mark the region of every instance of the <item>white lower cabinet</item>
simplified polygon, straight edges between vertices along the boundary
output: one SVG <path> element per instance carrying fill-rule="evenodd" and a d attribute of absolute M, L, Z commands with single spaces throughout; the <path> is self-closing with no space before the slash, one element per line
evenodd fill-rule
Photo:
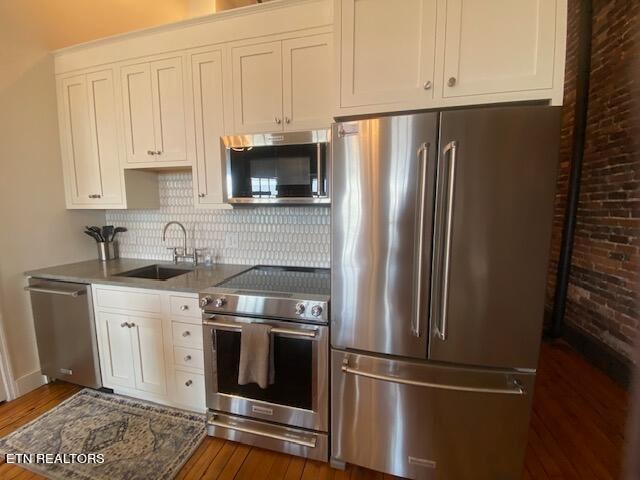
<path fill-rule="evenodd" d="M 174 295 L 170 292 L 100 285 L 94 285 L 95 313 L 101 369 L 104 386 L 125 395 L 194 411 L 205 411 L 204 366 L 200 320 L 193 313 L 175 318 L 175 305 L 192 305 L 197 299 L 197 294 L 186 294 Z M 153 303 L 139 299 L 154 299 Z"/>

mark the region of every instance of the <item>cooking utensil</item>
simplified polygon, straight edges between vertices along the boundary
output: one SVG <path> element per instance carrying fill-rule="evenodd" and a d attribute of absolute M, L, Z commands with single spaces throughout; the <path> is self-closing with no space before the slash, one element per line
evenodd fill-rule
<path fill-rule="evenodd" d="M 127 228 L 123 227 L 116 227 L 114 230 L 113 235 L 111 239 L 112 241 L 115 240 L 116 237 L 118 233 L 122 233 L 127 231 Z"/>
<path fill-rule="evenodd" d="M 106 225 L 108 226 L 103 226 L 102 231 L 102 236 L 104 239 L 104 241 L 108 242 L 112 241 L 112 237 L 114 233 L 114 226 L 112 225 Z"/>
<path fill-rule="evenodd" d="M 100 242 L 101 240 L 95 232 L 91 230 L 85 230 L 84 233 L 89 236 L 93 238 L 96 242 Z"/>
<path fill-rule="evenodd" d="M 100 228 L 96 226 L 87 226 L 86 229 L 91 231 L 95 233 L 98 237 L 98 241 L 105 241 L 104 237 L 102 236 L 102 232 Z"/>

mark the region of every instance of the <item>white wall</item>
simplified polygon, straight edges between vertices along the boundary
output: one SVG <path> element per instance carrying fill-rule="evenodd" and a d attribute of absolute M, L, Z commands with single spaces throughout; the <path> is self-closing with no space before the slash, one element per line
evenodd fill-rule
<path fill-rule="evenodd" d="M 144 1 L 132 2 L 138 16 L 127 15 L 127 2 L 121 0 L 46 2 L 40 0 L 0 1 L 0 303 L 2 324 L 8 347 L 8 353 L 13 379 L 17 381 L 19 394 L 36 386 L 41 379 L 29 299 L 23 288 L 26 282 L 22 273 L 26 270 L 87 259 L 95 258 L 95 244 L 81 232 L 84 224 L 104 224 L 104 211 L 69 211 L 65 209 L 57 120 L 57 111 L 52 59 L 49 50 L 100 36 L 184 18 L 187 11 L 186 2 L 176 1 L 176 8 L 167 11 L 165 17 L 144 15 Z M 108 10 L 111 14 L 107 29 L 101 16 L 87 11 L 89 5 Z M 55 5 L 68 9 L 74 4 L 82 11 L 82 15 L 71 15 L 67 12 L 56 12 Z M 99 35 L 93 35 L 87 25 L 93 18 Z M 132 24 L 132 17 L 139 20 Z"/>

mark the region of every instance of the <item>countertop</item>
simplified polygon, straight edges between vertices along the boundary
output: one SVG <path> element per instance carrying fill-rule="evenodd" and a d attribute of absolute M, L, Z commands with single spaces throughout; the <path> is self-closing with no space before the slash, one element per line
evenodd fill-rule
<path fill-rule="evenodd" d="M 252 265 L 218 264 L 210 266 L 198 265 L 194 270 L 192 264 L 176 264 L 150 260 L 128 259 L 116 259 L 105 262 L 94 260 L 56 266 L 25 272 L 25 276 L 54 280 L 82 283 L 90 283 L 181 292 L 196 293 L 202 290 L 220 283 L 230 277 L 252 268 Z M 171 278 L 163 281 L 139 278 L 116 276 L 120 273 L 156 264 L 168 267 L 193 269 L 188 273 Z"/>

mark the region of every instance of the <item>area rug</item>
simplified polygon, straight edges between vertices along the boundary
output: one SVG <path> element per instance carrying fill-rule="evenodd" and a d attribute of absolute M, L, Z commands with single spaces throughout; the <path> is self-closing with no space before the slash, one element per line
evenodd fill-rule
<path fill-rule="evenodd" d="M 205 437 L 205 417 L 201 415 L 118 396 L 85 389 L 66 400 L 48 412 L 0 440 L 0 454 L 8 461 L 16 462 L 19 466 L 54 480 L 145 480 L 173 478 Z M 21 459 L 31 462 L 17 462 Z"/>

